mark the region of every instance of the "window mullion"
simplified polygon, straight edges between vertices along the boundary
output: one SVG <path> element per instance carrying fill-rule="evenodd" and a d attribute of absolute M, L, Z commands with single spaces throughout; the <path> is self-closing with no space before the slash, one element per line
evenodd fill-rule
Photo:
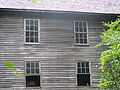
<path fill-rule="evenodd" d="M 32 74 L 31 71 L 31 61 L 30 64 L 30 74 Z"/>
<path fill-rule="evenodd" d="M 84 67 L 85 65 L 84 69 L 85 67 L 85 74 L 86 72 L 86 62 L 84 62 Z"/>
<path fill-rule="evenodd" d="M 34 72 L 36 75 L 36 61 L 34 64 Z"/>

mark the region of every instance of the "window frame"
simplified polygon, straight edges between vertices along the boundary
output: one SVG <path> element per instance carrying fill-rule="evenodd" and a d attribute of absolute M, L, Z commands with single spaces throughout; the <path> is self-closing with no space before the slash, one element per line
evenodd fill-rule
<path fill-rule="evenodd" d="M 40 44 L 40 19 L 32 19 L 26 18 L 28 19 L 24 19 L 24 44 Z M 38 42 L 26 42 L 26 20 L 37 20 L 38 22 Z"/>
<path fill-rule="evenodd" d="M 26 61 L 25 62 L 25 76 L 24 74 L 25 78 L 25 87 L 28 88 L 41 88 L 42 86 L 42 79 L 41 75 L 42 77 L 41 72 L 41 62 L 36 60 L 32 61 L 33 60 L 28 60 Z M 27 71 L 26 69 L 28 68 L 26 66 L 27 62 L 39 62 L 39 74 L 27 74 L 26 70 Z M 38 75 L 40 76 L 40 86 L 27 87 L 26 84 L 26 76 L 35 76 Z"/>
<path fill-rule="evenodd" d="M 88 87 L 86 86 L 81 86 L 83 85 L 79 86 L 78 86 L 77 79 L 77 75 L 78 73 L 77 68 L 78 70 L 77 63 L 80 62 L 89 62 L 89 68 L 90 80 L 90 86 L 92 86 L 92 82 L 91 69 L 91 61 L 77 61 L 76 64 L 76 86 L 78 87 Z M 85 74 L 89 74 L 87 73 L 82 73 Z"/>
<path fill-rule="evenodd" d="M 74 20 L 74 44 L 77 45 L 89 45 L 89 35 L 88 32 L 89 34 L 88 29 L 88 22 L 86 21 Z M 83 43 L 76 43 L 76 33 L 75 26 L 75 22 L 83 22 L 81 23 L 85 22 L 86 23 L 86 27 L 87 39 L 87 43 L 85 44 L 86 43 L 81 44 Z M 79 33 L 80 33 L 80 32 L 79 31 Z M 84 32 L 83 31 L 83 33 L 84 33 Z"/>

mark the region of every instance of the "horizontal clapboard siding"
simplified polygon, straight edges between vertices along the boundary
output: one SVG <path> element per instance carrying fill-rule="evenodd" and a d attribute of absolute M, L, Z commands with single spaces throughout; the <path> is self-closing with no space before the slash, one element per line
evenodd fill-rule
<path fill-rule="evenodd" d="M 75 45 L 74 40 L 74 20 L 82 20 L 79 18 L 74 18 L 74 16 L 67 18 L 67 19 L 63 17 L 62 18 L 58 18 L 54 17 L 50 18 L 44 16 L 40 16 L 34 17 L 34 15 L 29 17 L 29 13 L 25 16 L 21 14 L 19 15 L 15 14 L 9 14 L 5 15 L 2 13 L 3 16 L 0 16 L 0 69 L 0 90 L 79 90 L 77 89 L 84 90 L 96 90 L 96 88 L 88 87 L 77 87 L 76 84 L 76 62 L 79 61 L 90 61 L 91 63 L 91 82 L 93 87 L 95 87 L 99 82 L 100 77 L 99 76 L 100 71 L 96 67 L 97 61 L 99 57 L 100 59 L 100 52 L 106 48 L 101 47 L 96 49 L 95 45 L 100 42 L 99 34 L 102 32 L 103 27 L 101 21 L 93 20 L 93 21 L 89 19 L 85 21 L 89 22 L 88 23 L 89 37 L 89 45 L 85 46 L 79 46 Z M 25 61 L 27 61 L 28 60 L 32 60 L 32 61 L 36 60 L 41 62 L 41 69 L 42 87 L 40 88 L 26 88 L 25 85 Z M 40 44 L 24 44 L 24 19 L 26 18 L 35 18 L 40 19 Z M 10 70 L 6 69 L 4 65 L 3 65 L 6 60 L 10 60 L 14 63 L 16 68 L 19 68 L 22 75 L 20 76 L 15 76 L 13 72 Z"/>

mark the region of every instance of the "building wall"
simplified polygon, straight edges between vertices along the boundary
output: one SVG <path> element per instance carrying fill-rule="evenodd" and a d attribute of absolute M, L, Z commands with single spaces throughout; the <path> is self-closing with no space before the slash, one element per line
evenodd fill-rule
<path fill-rule="evenodd" d="M 38 13 L 27 13 L 7 12 L 2 12 L 0 16 L 0 69 L 0 90 L 93 90 L 98 88 L 94 88 L 99 82 L 99 72 L 100 72 L 96 66 L 97 62 L 100 57 L 100 52 L 105 48 L 101 47 L 96 48 L 95 45 L 100 42 L 100 40 L 99 35 L 102 30 L 105 27 L 103 27 L 101 22 L 104 21 L 104 18 L 100 19 L 96 15 L 88 17 L 89 15 L 83 16 L 85 15 L 78 14 L 80 15 L 68 14 L 69 15 L 65 14 L 55 14 L 54 16 L 50 14 L 42 13 L 44 14 Z M 27 61 L 28 60 L 32 60 L 32 61 L 36 60 L 41 62 L 41 71 L 42 87 L 40 88 L 26 88 L 25 83 L 25 61 Z M 24 19 L 27 19 L 25 18 L 30 18 L 40 19 L 40 44 L 25 44 L 24 41 Z M 84 87 L 80 87 L 76 86 L 76 62 L 78 62 L 79 61 L 90 61 L 91 63 L 91 86 Z M 89 38 L 89 45 L 75 45 L 74 40 L 74 20 L 86 21 L 88 22 Z M 6 60 L 10 60 L 14 63 L 16 68 L 19 68 L 22 75 L 20 76 L 15 76 L 13 72 L 9 70 L 3 65 Z"/>

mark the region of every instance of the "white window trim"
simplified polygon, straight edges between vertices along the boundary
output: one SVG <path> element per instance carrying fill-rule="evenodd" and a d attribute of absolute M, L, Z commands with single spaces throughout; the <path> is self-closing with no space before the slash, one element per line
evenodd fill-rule
<path fill-rule="evenodd" d="M 28 60 L 26 61 L 25 62 L 25 69 L 24 73 L 25 73 L 24 75 L 25 79 L 25 87 L 28 88 L 41 88 L 42 86 L 42 76 L 41 78 L 42 74 L 41 71 L 42 73 L 41 68 L 41 61 L 33 60 Z M 33 62 L 31 61 L 35 62 L 33 61 L 39 62 L 39 74 L 35 74 L 36 75 L 40 75 L 40 86 L 36 87 L 26 87 L 26 76 L 31 75 L 32 77 L 33 74 L 26 74 L 26 67 L 26 62 L 31 62 L 29 61 Z"/>
<path fill-rule="evenodd" d="M 89 40 L 88 27 L 88 22 L 86 21 L 74 20 L 74 44 L 77 45 L 89 45 Z M 76 35 L 75 26 L 75 22 L 86 22 L 87 35 L 87 43 L 86 44 L 82 43 L 84 44 L 79 43 L 76 43 Z"/>
<path fill-rule="evenodd" d="M 91 61 L 77 61 L 76 64 L 76 87 L 88 87 L 86 86 L 78 86 L 77 83 L 77 73 L 78 75 L 77 68 L 77 63 L 80 62 L 89 62 L 89 68 L 90 80 L 90 86 L 92 86 L 92 82 L 91 69 Z"/>
<path fill-rule="evenodd" d="M 29 19 L 24 19 L 24 44 L 40 44 L 40 19 L 31 19 L 27 18 Z M 26 42 L 26 20 L 38 20 L 38 42 L 36 43 L 37 42 L 30 43 L 32 42 Z"/>

